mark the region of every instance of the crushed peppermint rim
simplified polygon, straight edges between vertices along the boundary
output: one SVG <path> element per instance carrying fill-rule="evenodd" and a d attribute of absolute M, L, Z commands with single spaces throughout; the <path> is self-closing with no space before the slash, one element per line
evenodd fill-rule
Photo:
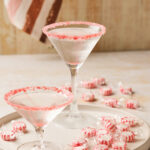
<path fill-rule="evenodd" d="M 95 37 L 104 35 L 106 31 L 106 28 L 102 25 L 95 23 L 90 22 L 78 21 L 65 21 L 67 22 L 62 22 L 50 24 L 51 25 L 44 26 L 42 30 L 44 34 L 45 34 L 49 37 L 52 37 L 60 39 L 78 40 L 81 39 L 85 40 L 88 39 Z M 48 30 L 51 29 L 55 29 L 56 27 L 60 27 L 67 26 L 70 25 L 84 25 L 95 26 L 100 28 L 100 31 L 97 31 L 97 33 L 84 35 L 85 36 L 70 36 L 63 34 L 59 34 L 49 33 Z"/>
<path fill-rule="evenodd" d="M 7 103 L 7 104 L 20 109 L 35 111 L 46 111 L 56 109 L 69 105 L 72 101 L 73 97 L 72 93 L 66 90 L 63 90 L 55 87 L 39 86 L 36 86 L 32 87 L 28 87 L 12 90 L 5 94 L 4 97 L 4 98 Z M 39 91 L 54 91 L 54 92 L 63 94 L 67 96 L 68 97 L 64 103 L 57 105 L 46 107 L 36 107 L 24 106 L 17 104 L 13 103 L 11 100 L 12 98 L 18 94 L 27 94 L 29 92 L 36 92 Z"/>

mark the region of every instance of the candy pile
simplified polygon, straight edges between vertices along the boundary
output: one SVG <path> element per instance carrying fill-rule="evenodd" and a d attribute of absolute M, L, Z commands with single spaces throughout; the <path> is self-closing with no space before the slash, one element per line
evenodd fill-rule
<path fill-rule="evenodd" d="M 11 127 L 10 128 L 6 130 L 2 130 L 0 133 L 1 137 L 4 141 L 15 141 L 17 138 L 17 133 L 26 133 L 27 132 L 26 128 L 26 124 L 22 121 L 14 121 L 11 123 Z"/>
<path fill-rule="evenodd" d="M 135 142 L 136 140 L 136 136 L 134 132 L 134 127 L 140 126 L 140 122 L 135 118 L 134 117 L 126 116 L 115 119 L 114 117 L 110 116 L 101 116 L 100 119 L 100 123 L 97 128 L 89 127 L 83 128 L 81 131 L 81 133 L 80 138 L 79 138 L 72 142 L 71 146 L 72 150 L 110 150 L 108 149 L 115 150 L 127 150 L 127 143 Z"/>
<path fill-rule="evenodd" d="M 94 102 L 96 100 L 100 100 L 101 103 L 109 107 L 116 108 L 123 108 L 134 109 L 138 109 L 140 106 L 138 100 L 131 97 L 134 93 L 131 87 L 128 87 L 122 84 L 122 82 L 119 82 L 118 85 L 118 92 L 123 96 L 125 100 L 123 101 L 114 97 L 117 92 L 112 87 L 108 86 L 107 86 L 105 78 L 94 78 L 94 79 L 87 81 L 81 81 L 80 86 L 80 87 L 85 89 L 87 91 L 83 93 L 82 92 L 81 99 L 82 101 L 87 102 Z M 126 97 L 123 95 L 127 95 Z M 113 94 L 113 98 L 112 96 Z"/>

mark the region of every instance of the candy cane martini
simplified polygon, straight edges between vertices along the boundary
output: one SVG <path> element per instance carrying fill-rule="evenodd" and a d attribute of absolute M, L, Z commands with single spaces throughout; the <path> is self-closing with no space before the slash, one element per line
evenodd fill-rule
<path fill-rule="evenodd" d="M 98 41 L 105 32 L 105 27 L 102 25 L 94 23 L 88 22 L 74 21 L 70 21 L 72 22 L 64 22 L 56 23 L 43 27 L 43 31 L 47 36 L 58 53 L 65 62 L 69 68 L 71 73 L 71 78 L 72 90 L 74 97 L 74 99 L 72 103 L 70 108 L 70 112 L 68 112 L 68 115 L 62 115 L 57 117 L 57 121 L 63 125 L 64 127 L 71 128 L 81 128 L 88 125 L 91 125 L 92 121 L 94 119 L 87 114 L 86 113 L 82 114 L 79 113 L 78 108 L 76 96 L 76 86 L 75 82 L 78 69 L 80 68 L 87 58 Z M 96 120 L 93 121 L 94 122 L 96 122 Z"/>

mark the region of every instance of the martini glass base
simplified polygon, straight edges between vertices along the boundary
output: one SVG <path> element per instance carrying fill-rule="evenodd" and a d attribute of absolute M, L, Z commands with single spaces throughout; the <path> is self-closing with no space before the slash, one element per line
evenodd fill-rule
<path fill-rule="evenodd" d="M 52 121 L 56 124 L 62 127 L 69 129 L 81 129 L 88 126 L 95 126 L 97 122 L 97 117 L 93 115 L 89 115 L 91 114 L 85 112 L 81 112 L 76 114 L 70 115 L 70 113 L 68 112 L 62 112 L 61 114 L 56 117 L 56 118 Z"/>
<path fill-rule="evenodd" d="M 40 144 L 40 141 L 32 141 L 34 142 L 30 142 L 23 144 L 16 149 L 19 150 L 61 150 L 60 146 L 58 146 L 58 144 L 50 142 L 44 142 L 45 147 L 43 148 L 41 148 L 39 144 Z"/>

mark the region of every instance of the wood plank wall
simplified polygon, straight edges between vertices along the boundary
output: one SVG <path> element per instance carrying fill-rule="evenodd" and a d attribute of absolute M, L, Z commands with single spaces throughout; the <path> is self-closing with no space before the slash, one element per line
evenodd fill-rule
<path fill-rule="evenodd" d="M 105 25 L 107 29 L 107 33 L 100 41 L 95 48 L 95 51 L 114 51 L 137 50 L 146 50 L 150 49 L 150 0 L 63 0 L 63 4 L 60 12 L 57 21 L 76 20 L 83 20 L 97 22 Z M 39 42 L 33 39 L 28 35 L 20 31 L 11 25 L 8 19 L 6 11 L 3 5 L 3 0 L 0 0 L 0 54 L 11 54 L 38 53 L 42 53 L 55 52 L 50 47 Z"/>

